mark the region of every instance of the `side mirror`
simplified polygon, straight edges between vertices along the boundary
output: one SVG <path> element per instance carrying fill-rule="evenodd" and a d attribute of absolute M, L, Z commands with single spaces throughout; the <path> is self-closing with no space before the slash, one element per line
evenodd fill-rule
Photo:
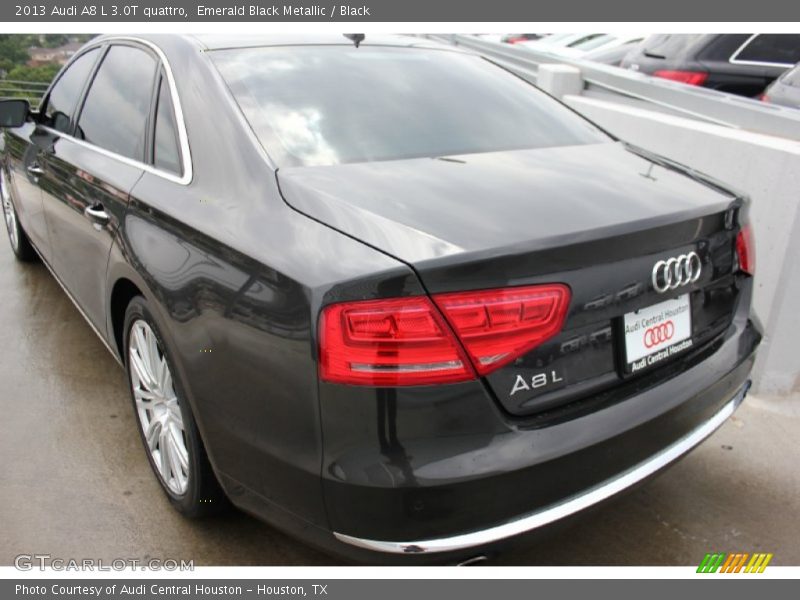
<path fill-rule="evenodd" d="M 22 126 L 27 120 L 30 113 L 30 104 L 27 100 L 21 99 L 8 99 L 6 100 L 0 100 L 0 127 L 5 128 L 14 128 Z"/>

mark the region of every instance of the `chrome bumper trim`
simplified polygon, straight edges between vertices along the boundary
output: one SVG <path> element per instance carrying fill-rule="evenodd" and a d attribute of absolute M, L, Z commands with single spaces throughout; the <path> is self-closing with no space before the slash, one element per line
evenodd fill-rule
<path fill-rule="evenodd" d="M 730 417 L 744 398 L 749 388 L 749 380 L 724 407 L 707 421 L 685 436 L 645 461 L 618 476 L 565 501 L 500 525 L 477 531 L 448 537 L 416 541 L 382 541 L 359 538 L 336 532 L 334 536 L 341 542 L 369 550 L 395 554 L 436 553 L 455 551 L 483 545 L 524 533 L 554 522 L 592 506 L 632 486 L 676 460 L 696 446 L 710 435 Z"/>

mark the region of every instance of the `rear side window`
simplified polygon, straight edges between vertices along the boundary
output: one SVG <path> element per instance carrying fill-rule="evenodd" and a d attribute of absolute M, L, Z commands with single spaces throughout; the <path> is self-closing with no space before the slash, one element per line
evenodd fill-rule
<path fill-rule="evenodd" d="M 759 34 L 752 39 L 739 51 L 733 60 L 740 61 L 766 63 L 772 63 L 790 66 L 800 61 L 800 34 Z"/>
<path fill-rule="evenodd" d="M 111 46 L 91 85 L 78 121 L 76 137 L 99 147 L 128 158 L 143 161 L 148 118 L 157 62 L 147 51 L 129 46 Z"/>
<path fill-rule="evenodd" d="M 210 53 L 262 145 L 279 166 L 322 165 L 442 156 L 604 142 L 609 139 L 593 125 L 527 83 L 479 57 L 451 51 L 361 45 L 360 49 L 352 46 L 302 46 L 221 50 Z"/>
<path fill-rule="evenodd" d="M 175 117 L 169 86 L 166 77 L 162 75 L 158 93 L 154 137 L 154 167 L 180 175 L 181 171 L 181 163 Z"/>
<path fill-rule="evenodd" d="M 99 49 L 92 49 L 78 57 L 63 73 L 52 88 L 43 108 L 42 124 L 64 133 L 69 133 L 71 129 L 71 117 L 76 106 L 81 93 L 99 54 Z"/>

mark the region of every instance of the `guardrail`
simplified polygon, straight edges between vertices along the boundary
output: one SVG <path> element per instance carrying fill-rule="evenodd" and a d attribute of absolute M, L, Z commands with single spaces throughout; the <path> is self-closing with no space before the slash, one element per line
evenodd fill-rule
<path fill-rule="evenodd" d="M 733 128 L 791 139 L 800 140 L 800 110 L 764 103 L 752 99 L 653 77 L 640 73 L 594 62 L 561 57 L 541 51 L 519 46 L 488 41 L 468 35 L 455 34 L 437 35 L 423 36 L 433 40 L 469 49 L 535 83 L 536 83 L 539 64 L 567 64 L 579 69 L 585 84 L 583 95 L 591 97 L 625 99 L 642 107 Z"/>
<path fill-rule="evenodd" d="M 24 98 L 29 100 L 33 105 L 37 104 L 47 90 L 49 83 L 0 79 L 0 98 Z"/>

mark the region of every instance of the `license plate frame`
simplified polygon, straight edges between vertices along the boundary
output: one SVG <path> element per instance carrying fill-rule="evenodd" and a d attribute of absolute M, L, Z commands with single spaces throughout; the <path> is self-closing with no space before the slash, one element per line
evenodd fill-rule
<path fill-rule="evenodd" d="M 623 370 L 625 374 L 639 373 L 667 362 L 672 358 L 693 346 L 691 295 L 687 293 L 682 295 L 653 304 L 625 314 L 620 318 L 621 324 Z"/>

